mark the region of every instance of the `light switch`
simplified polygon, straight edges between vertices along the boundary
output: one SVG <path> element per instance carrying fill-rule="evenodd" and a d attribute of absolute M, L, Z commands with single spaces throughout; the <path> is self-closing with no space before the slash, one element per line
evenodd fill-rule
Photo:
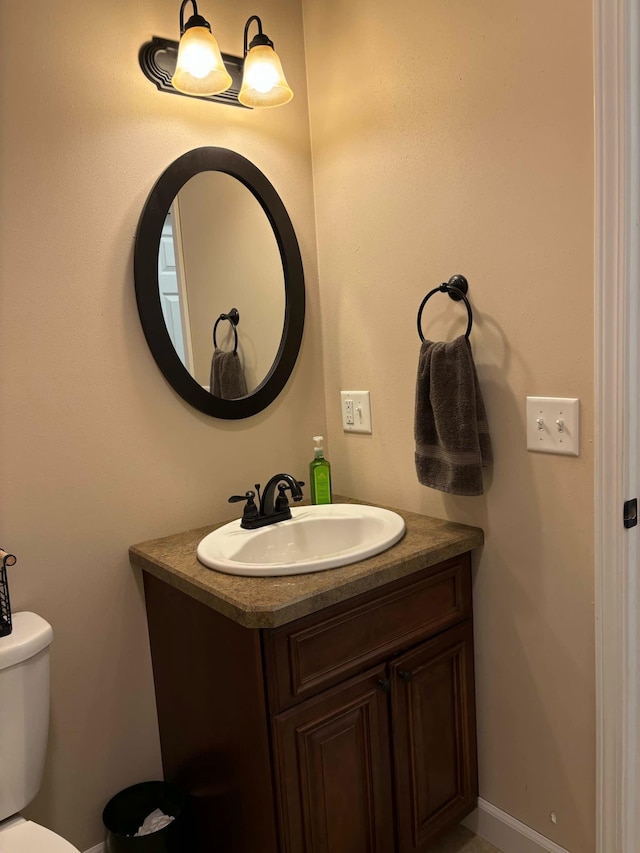
<path fill-rule="evenodd" d="M 560 398 L 526 397 L 526 421 L 527 449 L 531 451 L 575 456 L 579 456 L 579 398 Z"/>
<path fill-rule="evenodd" d="M 370 401 L 370 391 L 341 391 L 341 398 L 343 431 L 348 432 L 372 434 L 372 427 Z"/>

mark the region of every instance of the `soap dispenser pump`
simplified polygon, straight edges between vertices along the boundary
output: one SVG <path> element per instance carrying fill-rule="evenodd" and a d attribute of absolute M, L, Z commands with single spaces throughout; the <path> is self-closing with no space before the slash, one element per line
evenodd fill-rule
<path fill-rule="evenodd" d="M 323 444 L 323 436 L 314 436 L 314 457 L 309 466 L 312 503 L 316 505 L 321 504 L 332 504 L 331 472 L 331 467 L 329 461 L 324 457 Z"/>

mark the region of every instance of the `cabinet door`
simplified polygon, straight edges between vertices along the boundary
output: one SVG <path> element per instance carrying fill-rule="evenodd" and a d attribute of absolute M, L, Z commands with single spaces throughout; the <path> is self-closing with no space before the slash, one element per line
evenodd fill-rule
<path fill-rule="evenodd" d="M 391 853 L 394 849 L 388 699 L 389 684 L 384 666 L 379 666 L 273 717 L 274 754 L 282 853 Z"/>
<path fill-rule="evenodd" d="M 460 625 L 446 631 L 393 661 L 391 667 L 394 758 L 399 853 L 425 850 L 440 833 L 463 817 L 475 807 L 477 796 L 477 774 L 472 627 L 470 619 Z"/>

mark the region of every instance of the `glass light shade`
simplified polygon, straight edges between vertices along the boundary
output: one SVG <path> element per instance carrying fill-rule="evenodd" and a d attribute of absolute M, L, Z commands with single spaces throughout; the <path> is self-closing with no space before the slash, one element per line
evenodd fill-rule
<path fill-rule="evenodd" d="M 224 91 L 230 87 L 232 79 L 224 64 L 216 39 L 206 27 L 193 26 L 186 29 L 180 40 L 175 71 L 171 81 L 174 88 L 185 94 L 200 96 L 214 95 Z"/>
<path fill-rule="evenodd" d="M 273 48 L 267 45 L 257 45 L 249 50 L 244 61 L 244 65 L 242 86 L 238 96 L 240 103 L 248 107 L 271 107 L 283 105 L 293 99 L 293 93 L 286 80 L 280 60 Z"/>

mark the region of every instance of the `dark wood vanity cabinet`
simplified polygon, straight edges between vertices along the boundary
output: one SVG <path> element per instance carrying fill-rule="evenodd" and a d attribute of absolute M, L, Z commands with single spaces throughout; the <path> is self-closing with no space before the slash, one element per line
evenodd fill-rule
<path fill-rule="evenodd" d="M 379 685 L 387 678 L 386 668 L 382 666 L 373 669 L 273 717 L 272 722 L 276 789 L 283 851 L 367 851 L 371 853 L 387 853 L 394 850 L 394 839 L 389 726 L 390 718 L 388 698 Z"/>
<path fill-rule="evenodd" d="M 276 628 L 249 630 L 145 572 L 145 587 L 165 776 L 193 794 L 198 851 L 240 853 L 405 853 L 425 851 L 436 838 L 475 807 L 477 788 L 470 561 L 467 553 Z"/>
<path fill-rule="evenodd" d="M 471 622 L 467 621 L 403 654 L 390 665 L 392 686 L 392 731 L 398 846 L 399 853 L 424 850 L 439 834 L 461 819 L 477 804 L 477 781 L 473 667 L 473 643 Z"/>

